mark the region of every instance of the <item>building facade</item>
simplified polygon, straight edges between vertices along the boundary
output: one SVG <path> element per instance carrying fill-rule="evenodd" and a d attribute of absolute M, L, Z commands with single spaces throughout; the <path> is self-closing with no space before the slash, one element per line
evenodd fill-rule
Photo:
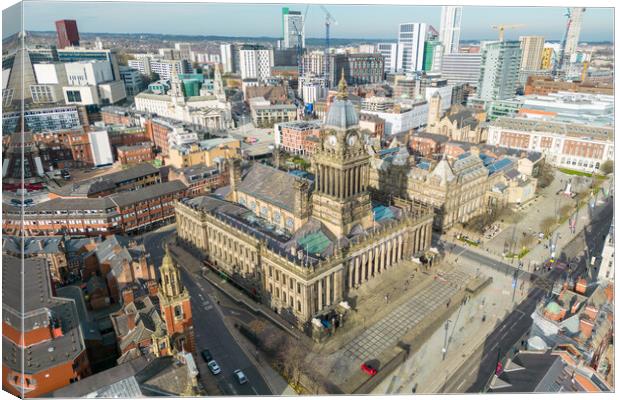
<path fill-rule="evenodd" d="M 533 119 L 501 117 L 494 121 L 489 127 L 487 144 L 522 150 L 536 151 L 545 155 L 548 162 L 555 166 L 589 172 L 598 172 L 603 162 L 614 159 L 613 127 L 599 127 L 581 124 L 556 122 Z"/>
<path fill-rule="evenodd" d="M 478 85 L 480 77 L 481 57 L 481 53 L 451 53 L 443 55 L 441 70 L 441 75 L 443 79 L 447 79 L 449 84 L 463 84 Z"/>
<path fill-rule="evenodd" d="M 329 82 L 332 87 L 336 87 L 341 75 L 343 71 L 346 82 L 350 85 L 362 85 L 375 84 L 383 82 L 384 66 L 384 60 L 381 54 L 377 53 L 358 53 L 354 54 L 338 54 L 330 55 L 330 65 Z"/>
<path fill-rule="evenodd" d="M 481 61 L 480 77 L 478 83 L 476 95 L 476 99 L 486 101 L 501 100 L 514 97 L 516 93 L 519 69 L 521 62 L 521 52 L 520 43 L 516 41 L 490 42 L 485 45 L 482 52 Z"/>
<path fill-rule="evenodd" d="M 443 45 L 443 49 L 444 53 L 459 53 L 460 36 L 462 13 L 462 6 L 442 6 L 439 36 L 439 40 Z"/>
<path fill-rule="evenodd" d="M 211 196 L 176 203 L 179 241 L 185 246 L 206 256 L 208 266 L 232 278 L 249 293 L 313 336 L 321 319 L 337 321 L 347 309 L 340 304 L 358 287 L 389 272 L 391 267 L 401 260 L 424 253 L 430 246 L 432 214 L 424 209 L 414 209 L 405 203 L 402 207 L 389 206 L 373 211 L 368 188 L 369 158 L 358 132 L 357 115 L 353 106 L 346 98 L 346 86 L 342 80 L 338 98 L 331 106 L 321 136 L 320 146 L 313 156 L 314 183 L 257 163 L 242 180 L 237 166 L 231 172 L 231 190 L 228 202 Z M 271 222 L 286 229 L 269 228 Z M 286 211 L 292 216 L 283 218 L 280 210 Z"/>
<path fill-rule="evenodd" d="M 427 38 L 427 33 L 428 27 L 426 23 L 405 23 L 399 25 L 398 47 L 397 54 L 397 71 L 407 73 L 413 73 L 423 70 L 424 44 Z"/>
<path fill-rule="evenodd" d="M 519 39 L 521 43 L 522 59 L 520 69 L 523 70 L 534 71 L 540 69 L 542 64 L 544 45 L 544 36 L 521 36 Z"/>

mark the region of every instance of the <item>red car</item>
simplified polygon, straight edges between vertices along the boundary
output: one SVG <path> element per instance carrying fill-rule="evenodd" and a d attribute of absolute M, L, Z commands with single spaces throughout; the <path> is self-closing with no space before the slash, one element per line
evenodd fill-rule
<path fill-rule="evenodd" d="M 370 366 L 365 363 L 364 362 L 361 366 L 361 370 L 367 374 L 371 376 L 375 376 L 377 374 L 377 370 L 374 368 Z"/>

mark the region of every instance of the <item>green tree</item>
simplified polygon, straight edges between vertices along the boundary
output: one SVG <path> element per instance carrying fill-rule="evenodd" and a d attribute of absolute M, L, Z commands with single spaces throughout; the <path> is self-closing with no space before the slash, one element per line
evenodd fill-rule
<path fill-rule="evenodd" d="M 540 224 L 540 228 L 544 235 L 547 237 L 553 232 L 554 224 L 555 226 L 556 221 L 554 217 L 547 217 L 542 220 Z"/>
<path fill-rule="evenodd" d="M 614 164 L 613 160 L 608 160 L 604 162 L 603 163 L 600 168 L 601 172 L 606 175 L 613 173 L 614 168 Z"/>

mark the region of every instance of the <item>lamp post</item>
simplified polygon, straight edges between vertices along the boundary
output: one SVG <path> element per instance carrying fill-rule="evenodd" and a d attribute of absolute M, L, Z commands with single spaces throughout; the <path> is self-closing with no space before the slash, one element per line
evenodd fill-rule
<path fill-rule="evenodd" d="M 449 326 L 452 321 L 449 319 L 448 319 L 445 324 L 445 331 L 444 346 L 442 349 L 442 360 L 445 360 L 447 353 L 447 346 L 448 334 Z"/>

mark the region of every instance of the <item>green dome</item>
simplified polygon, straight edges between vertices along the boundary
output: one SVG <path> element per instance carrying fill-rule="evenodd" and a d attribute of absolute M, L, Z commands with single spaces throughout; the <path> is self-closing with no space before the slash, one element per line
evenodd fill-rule
<path fill-rule="evenodd" d="M 561 312 L 561 307 L 555 302 L 551 302 L 546 306 L 545 310 L 550 313 L 553 314 L 557 314 Z"/>

